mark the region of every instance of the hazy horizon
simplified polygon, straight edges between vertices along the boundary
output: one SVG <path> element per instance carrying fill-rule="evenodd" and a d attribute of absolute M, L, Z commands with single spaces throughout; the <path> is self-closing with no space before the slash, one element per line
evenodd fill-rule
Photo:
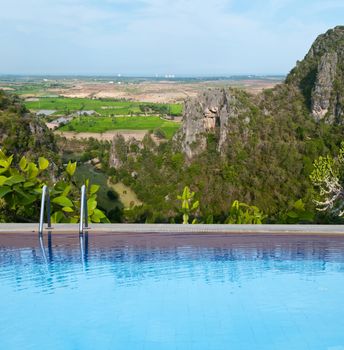
<path fill-rule="evenodd" d="M 95 73 L 85 74 L 45 74 L 41 73 L 33 74 L 19 73 L 21 74 L 9 73 L 0 73 L 0 77 L 5 77 L 36 78 L 34 77 L 41 78 L 100 78 L 116 78 L 120 79 L 131 78 L 140 78 L 145 79 L 149 78 L 156 79 L 162 78 L 171 79 L 180 79 L 184 78 L 197 79 L 213 78 L 217 79 L 244 78 L 265 78 L 269 79 L 278 78 L 282 78 L 286 77 L 286 74 L 220 74 L 215 75 L 207 74 L 177 74 L 173 76 L 159 75 L 133 74 L 99 74 Z"/>
<path fill-rule="evenodd" d="M 211 2 L 200 0 L 177 0 L 172 3 L 166 0 L 13 0 L 9 2 L 3 1 L 0 17 L 0 36 L 2 44 L 0 74 L 5 75 L 44 75 L 115 76 L 119 73 L 125 76 L 148 76 L 172 74 L 180 77 L 185 76 L 286 75 L 298 60 L 302 59 L 317 36 L 341 23 L 344 13 L 344 2 L 337 0 L 326 1 L 316 0 L 254 0 L 215 0 Z"/>

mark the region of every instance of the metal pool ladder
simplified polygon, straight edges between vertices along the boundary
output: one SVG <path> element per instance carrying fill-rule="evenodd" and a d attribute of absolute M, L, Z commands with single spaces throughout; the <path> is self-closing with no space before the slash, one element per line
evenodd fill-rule
<path fill-rule="evenodd" d="M 44 217 L 45 207 L 45 203 L 47 203 L 47 221 L 48 225 L 47 228 L 50 229 L 51 229 L 51 210 L 50 199 L 49 190 L 47 186 L 45 184 L 42 189 L 41 207 L 40 212 L 39 230 L 38 231 L 41 236 L 43 232 Z"/>
<path fill-rule="evenodd" d="M 47 204 L 47 221 L 48 225 L 47 228 L 51 230 L 51 208 L 49 190 L 45 184 L 42 189 L 41 207 L 40 212 L 40 216 L 39 227 L 38 231 L 41 236 L 43 233 L 44 217 L 45 209 L 45 204 Z M 86 187 L 84 184 L 81 188 L 80 211 L 79 234 L 82 234 L 89 229 L 88 224 L 88 211 L 87 200 Z"/>
<path fill-rule="evenodd" d="M 81 188 L 81 197 L 80 201 L 81 205 L 80 206 L 80 215 L 79 230 L 79 234 L 83 234 L 85 230 L 89 229 L 88 224 L 88 209 L 87 200 L 86 187 L 84 184 Z"/>

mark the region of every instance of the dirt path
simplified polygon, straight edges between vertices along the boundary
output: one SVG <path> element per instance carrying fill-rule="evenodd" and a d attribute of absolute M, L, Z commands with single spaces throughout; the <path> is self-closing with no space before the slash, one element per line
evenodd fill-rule
<path fill-rule="evenodd" d="M 116 135 L 122 135 L 126 141 L 133 138 L 139 141 L 142 141 L 144 137 L 148 132 L 148 130 L 119 130 L 109 131 L 102 133 L 80 132 L 80 133 L 68 131 L 62 131 L 56 130 L 53 134 L 59 135 L 68 139 L 85 139 L 92 138 L 96 139 L 100 141 L 112 141 Z M 157 138 L 153 135 L 151 135 L 154 141 L 158 144 L 164 141 Z"/>
<path fill-rule="evenodd" d="M 144 137 L 147 132 L 147 130 L 122 130 L 108 131 L 103 133 L 81 132 L 80 133 L 68 131 L 57 131 L 53 132 L 58 135 L 66 137 L 68 139 L 72 139 L 74 138 L 79 139 L 83 139 L 94 138 L 98 140 L 108 141 L 112 141 L 114 137 L 115 136 L 119 134 L 123 136 L 126 140 L 133 138 L 137 140 L 142 141 Z"/>

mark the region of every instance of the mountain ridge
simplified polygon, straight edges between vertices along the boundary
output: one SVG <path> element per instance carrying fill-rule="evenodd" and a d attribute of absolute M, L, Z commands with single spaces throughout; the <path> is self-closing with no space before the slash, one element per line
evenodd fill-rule
<path fill-rule="evenodd" d="M 312 186 L 309 179 L 313 162 L 320 155 L 336 152 L 344 135 L 343 120 L 341 105 L 344 94 L 340 89 L 343 81 L 339 79 L 342 73 L 341 59 L 344 48 L 344 27 L 339 26 L 318 37 L 305 57 L 290 73 L 284 83 L 255 96 L 233 88 L 207 90 L 195 98 L 186 99 L 182 127 L 171 142 L 157 146 L 148 141 L 140 151 L 128 153 L 128 161 L 123 163 L 117 170 L 118 178 L 133 188 L 141 200 L 147 204 L 145 215 L 153 221 L 166 220 L 175 210 L 177 204 L 174 200 L 184 185 L 189 185 L 198 195 L 201 201 L 200 210 L 203 218 L 212 215 L 221 221 L 233 200 L 238 200 L 256 205 L 275 220 L 297 200 L 301 197 L 308 206 L 312 207 Z M 327 51 L 337 53 L 337 62 L 327 55 Z M 320 114 L 316 107 L 321 106 Z"/>

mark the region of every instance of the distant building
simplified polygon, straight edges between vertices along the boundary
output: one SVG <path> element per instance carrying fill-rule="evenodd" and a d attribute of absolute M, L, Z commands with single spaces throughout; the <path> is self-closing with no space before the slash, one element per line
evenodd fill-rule
<path fill-rule="evenodd" d="M 44 116 L 49 116 L 55 113 L 57 111 L 55 110 L 40 110 L 36 112 L 36 115 L 39 116 L 39 115 Z"/>
<path fill-rule="evenodd" d="M 94 114 L 99 115 L 96 111 L 92 110 L 80 110 L 82 111 L 77 111 L 73 112 L 73 115 L 80 116 L 87 116 L 96 115 Z"/>
<path fill-rule="evenodd" d="M 66 124 L 74 118 L 70 116 L 71 117 L 59 117 L 58 119 L 51 121 L 53 122 L 46 123 L 47 127 L 52 130 L 56 129 L 62 125 L 60 124 Z"/>

